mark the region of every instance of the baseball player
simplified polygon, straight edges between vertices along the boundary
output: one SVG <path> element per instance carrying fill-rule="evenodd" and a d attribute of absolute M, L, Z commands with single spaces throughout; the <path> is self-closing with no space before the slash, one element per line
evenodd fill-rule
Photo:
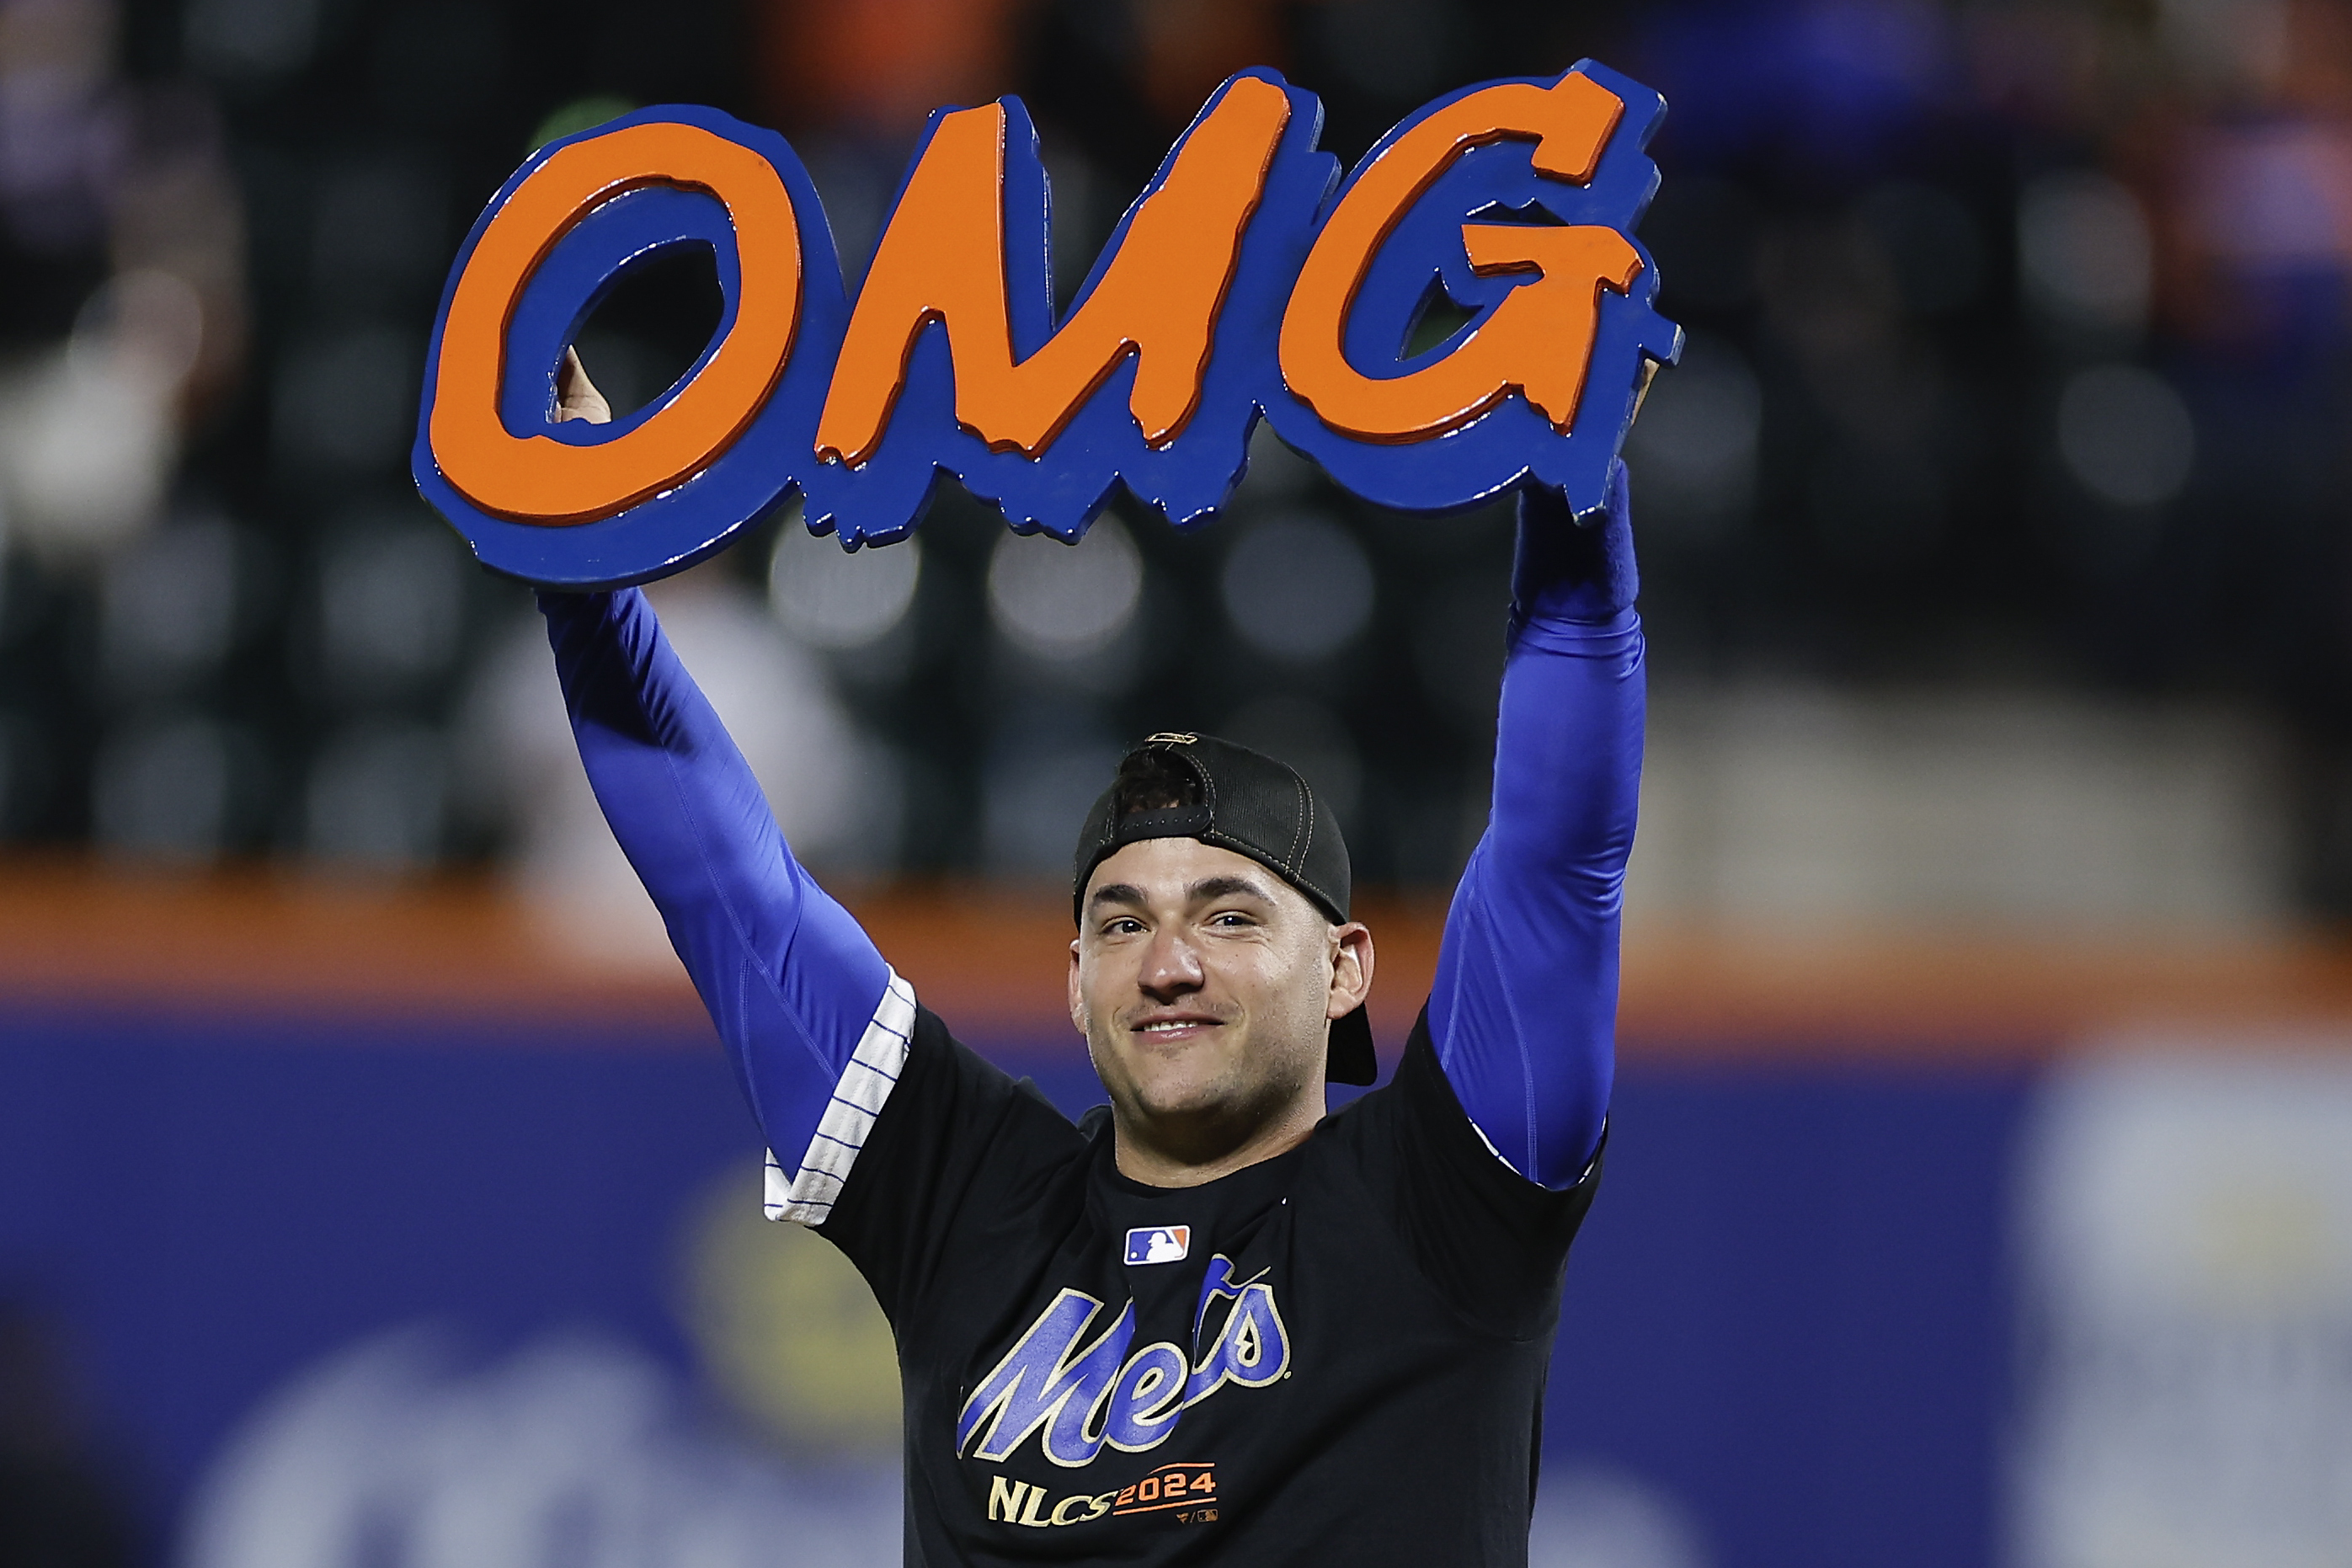
<path fill-rule="evenodd" d="M 1327 1115 L 1326 1082 L 1372 1083 L 1376 1066 L 1363 1005 L 1376 973 L 1372 934 L 1350 915 L 1349 858 L 1328 805 L 1285 763 L 1206 735 L 1157 733 L 1130 750 L 1076 836 L 1067 1002 L 1109 1100 L 1076 1121 L 961 1045 L 792 855 L 751 773 L 635 591 L 541 596 L 580 750 L 600 801 L 718 1026 L 770 1146 L 767 1212 L 832 1239 L 869 1281 L 895 1331 L 903 1385 L 907 1562 L 932 1566 L 1052 1563 L 1458 1565 L 1524 1563 L 1564 1258 L 1597 1184 L 1612 1061 L 1622 878 L 1633 835 L 1643 715 L 1643 657 L 1622 465 L 1604 522 L 1580 528 L 1549 493 L 1521 495 L 1489 823 L 1453 899 L 1433 987 L 1391 1082 Z M 601 402 L 568 365 L 566 407 L 594 417 Z"/>

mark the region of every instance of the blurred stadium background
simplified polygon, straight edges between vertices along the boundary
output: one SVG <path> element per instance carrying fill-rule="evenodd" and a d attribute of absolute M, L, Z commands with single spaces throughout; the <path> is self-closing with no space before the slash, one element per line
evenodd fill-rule
<path fill-rule="evenodd" d="M 478 574 L 405 479 L 423 336 L 454 244 L 534 144 L 643 103 L 704 101 L 786 131 L 814 169 L 854 272 L 927 109 L 1019 90 L 1044 128 L 1066 289 L 1203 96 L 1233 68 L 1273 63 L 1325 97 L 1327 144 L 1349 159 L 1430 95 L 1595 55 L 1666 92 L 1663 194 L 1644 226 L 1689 352 L 1657 384 L 1631 445 L 1654 676 L 1652 761 L 1629 905 L 1623 1058 L 1610 1184 L 1576 1256 L 1550 1397 L 1537 1562 L 1598 1568 L 2319 1568 L 2352 1558 L 2352 8 L 2337 0 L 669 0 L 666 5 L 252 0 L 0 0 L 0 1563 L 269 1568 L 895 1563 L 898 1535 L 887 1338 L 823 1244 L 756 1223 L 757 1135 L 572 761 L 527 594 Z M 1479 822 L 1509 529 L 1501 510 L 1431 524 L 1369 511 L 1268 443 L 1228 518 L 1193 537 L 1119 510 L 1067 551 L 942 493 L 915 544 L 847 559 L 787 518 L 659 595 L 677 638 L 754 757 L 790 830 L 940 1012 L 1073 1107 L 1092 1083 L 1058 1010 L 1056 894 L 1073 824 L 1124 738 L 1193 725 L 1284 752 L 1340 803 L 1383 944 L 1381 1032 L 1392 1050 L 1420 998 L 1444 890 Z M 581 345 L 618 407 L 644 402 L 688 363 L 716 320 L 711 281 L 681 266 L 616 294 Z"/>

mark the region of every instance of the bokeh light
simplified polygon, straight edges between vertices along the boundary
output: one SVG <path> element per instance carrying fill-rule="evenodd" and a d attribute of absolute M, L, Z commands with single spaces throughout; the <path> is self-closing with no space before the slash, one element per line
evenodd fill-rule
<path fill-rule="evenodd" d="M 1230 624 L 1247 644 L 1278 658 L 1305 662 L 1330 658 L 1363 632 L 1370 618 L 1375 593 L 1373 570 L 1362 547 L 1347 531 L 1322 515 L 1301 511 L 1282 514 L 1242 531 L 1227 553 L 1220 578 L 1220 595 Z"/>
<path fill-rule="evenodd" d="M 2193 470 L 2196 450 L 2194 422 L 2179 396 L 2161 376 L 2136 365 L 2112 364 L 2084 369 L 2067 381 L 2058 405 L 2058 445 L 2071 473 L 2093 494 L 2120 506 L 2150 506 L 2168 500 L 2179 493 Z"/>
<path fill-rule="evenodd" d="M 429 867 L 441 856 L 445 836 L 449 771 L 446 742 L 436 731 L 416 724 L 362 723 L 330 740 L 313 763 L 304 795 L 305 851 L 331 866 L 404 873 Z"/>
<path fill-rule="evenodd" d="M 897 544 L 845 552 L 834 539 L 811 535 L 802 525 L 796 505 L 782 521 L 769 573 L 769 604 L 784 630 L 807 646 L 834 652 L 865 647 L 888 635 L 905 619 L 914 602 L 920 578 L 922 556 L 919 540 L 911 538 Z"/>
<path fill-rule="evenodd" d="M 2068 324 L 2136 333 L 2145 322 L 2152 289 L 2152 249 L 2147 217 L 2134 194 L 2110 177 L 2090 171 L 2070 171 L 2042 176 L 2021 193 L 2017 218 L 2020 262 L 2029 296 L 2052 316 Z"/>
<path fill-rule="evenodd" d="M 1066 545 L 1047 535 L 1003 535 L 992 549 L 987 572 L 988 605 L 995 626 L 1013 644 L 1039 658 L 1058 661 L 1078 660 L 1101 652 L 1133 621 L 1141 595 L 1144 565 L 1129 533 L 1115 517 L 1100 519 L 1076 545 Z"/>

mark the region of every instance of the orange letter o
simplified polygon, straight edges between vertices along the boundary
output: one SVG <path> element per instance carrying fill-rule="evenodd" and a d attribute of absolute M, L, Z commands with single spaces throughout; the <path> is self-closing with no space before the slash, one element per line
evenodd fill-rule
<path fill-rule="evenodd" d="M 527 523 L 565 526 L 610 517 L 695 475 L 726 449 L 761 410 L 790 355 L 800 311 L 802 265 L 799 226 L 789 194 L 773 167 L 756 152 L 696 126 L 658 121 L 572 143 L 552 154 L 520 184 L 486 226 L 453 293 L 442 331 L 429 432 L 433 458 L 448 482 L 484 511 Z M 602 443 L 574 447 L 540 433 L 516 437 L 499 416 L 507 332 L 517 300 L 552 247 L 595 207 L 631 189 L 663 184 L 709 193 L 726 206 L 734 232 L 741 279 L 733 322 L 717 350 L 666 407 L 634 430 Z"/>

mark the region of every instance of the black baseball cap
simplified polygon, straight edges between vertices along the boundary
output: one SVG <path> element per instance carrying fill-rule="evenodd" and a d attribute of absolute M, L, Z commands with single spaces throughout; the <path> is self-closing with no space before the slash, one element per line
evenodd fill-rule
<path fill-rule="evenodd" d="M 1119 782 L 1102 794 L 1087 816 L 1074 857 L 1073 915 L 1082 922 L 1085 887 L 1100 861 L 1129 844 L 1154 838 L 1188 837 L 1238 852 L 1267 867 L 1311 900 L 1335 924 L 1348 921 L 1351 887 L 1349 858 L 1336 819 L 1328 805 L 1296 770 L 1271 757 L 1220 738 L 1165 731 L 1149 737 L 1129 752 L 1119 763 L 1122 779 L 1136 761 L 1149 755 L 1194 780 L 1197 804 L 1118 813 Z M 1329 1026 L 1327 1073 L 1328 1081 L 1362 1085 L 1376 1081 L 1377 1065 L 1368 1017 L 1361 1005 Z"/>

